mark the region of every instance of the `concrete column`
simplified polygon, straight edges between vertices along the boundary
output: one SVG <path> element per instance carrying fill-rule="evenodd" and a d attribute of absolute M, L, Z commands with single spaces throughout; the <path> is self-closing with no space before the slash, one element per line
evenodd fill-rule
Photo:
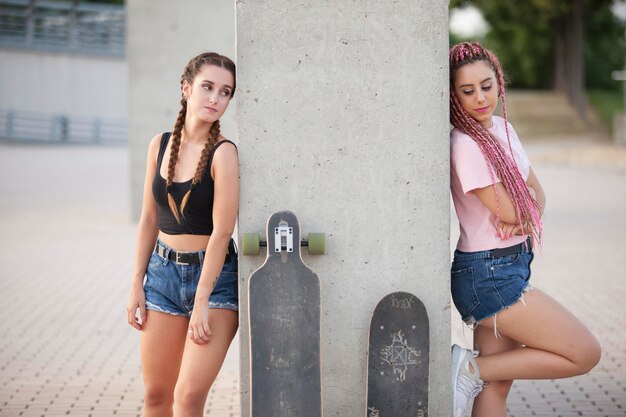
<path fill-rule="evenodd" d="M 287 209 L 299 215 L 303 236 L 310 231 L 327 232 L 327 256 L 305 256 L 305 260 L 320 276 L 322 287 L 322 354 L 324 416 L 365 416 L 366 360 L 369 320 L 376 304 L 385 294 L 400 290 L 414 293 L 424 301 L 431 321 L 430 416 L 450 415 L 449 190 L 448 41 L 448 2 L 438 0 L 356 1 L 314 1 L 268 0 L 261 2 L 238 0 L 237 5 L 238 114 L 237 121 L 241 169 L 240 232 L 264 232 L 266 220 L 273 211 Z M 249 357 L 247 307 L 247 278 L 262 263 L 263 257 L 240 257 L 240 268 L 242 416 L 249 416 Z"/>
<path fill-rule="evenodd" d="M 147 146 L 151 138 L 159 132 L 171 131 L 180 107 L 180 76 L 185 65 L 194 56 L 205 51 L 218 52 L 235 60 L 235 8 L 232 0 L 187 0 L 175 2 L 167 0 L 132 0 L 127 2 L 127 52 L 129 72 L 129 130 L 132 206 L 132 216 L 136 221 L 140 214 L 144 180 Z M 221 120 L 222 135 L 235 141 L 234 117 L 235 111 L 234 100 Z"/>

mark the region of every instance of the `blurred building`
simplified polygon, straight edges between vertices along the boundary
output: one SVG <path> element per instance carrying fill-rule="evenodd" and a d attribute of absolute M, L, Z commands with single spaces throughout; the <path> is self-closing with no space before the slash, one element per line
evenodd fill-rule
<path fill-rule="evenodd" d="M 125 40 L 126 36 L 126 12 L 124 6 L 66 1 L 24 0 L 0 0 L 0 140 L 23 141 L 127 143 L 128 80 Z"/>

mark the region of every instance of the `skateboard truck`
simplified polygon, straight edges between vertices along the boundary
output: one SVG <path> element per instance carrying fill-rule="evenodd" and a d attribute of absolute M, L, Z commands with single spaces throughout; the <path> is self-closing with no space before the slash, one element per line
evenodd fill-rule
<path fill-rule="evenodd" d="M 274 228 L 274 252 L 279 253 L 283 252 L 294 253 L 293 228 L 285 222 Z M 259 233 L 244 233 L 241 237 L 241 247 L 243 255 L 253 256 L 260 254 L 260 248 L 268 246 L 267 241 L 261 239 Z M 301 240 L 300 246 L 307 247 L 309 255 L 321 255 L 325 254 L 325 233 L 309 233 L 306 239 Z"/>
<path fill-rule="evenodd" d="M 289 227 L 286 222 L 281 222 L 278 227 L 274 227 L 274 250 L 277 254 L 285 250 L 289 253 L 293 253 L 293 227 Z"/>

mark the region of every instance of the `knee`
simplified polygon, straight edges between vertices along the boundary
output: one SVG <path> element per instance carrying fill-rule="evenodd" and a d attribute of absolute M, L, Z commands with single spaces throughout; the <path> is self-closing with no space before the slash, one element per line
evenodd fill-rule
<path fill-rule="evenodd" d="M 145 391 L 145 395 L 144 400 L 146 408 L 151 408 L 172 407 L 173 403 L 173 393 L 165 387 L 156 385 L 146 385 Z"/>
<path fill-rule="evenodd" d="M 589 372 L 597 365 L 600 360 L 601 356 L 601 347 L 599 343 L 595 337 L 590 336 L 589 340 L 585 341 L 585 343 L 582 343 L 577 356 L 575 360 L 577 367 L 577 374 L 584 374 Z"/>
<path fill-rule="evenodd" d="M 177 386 L 175 392 L 175 408 L 178 410 L 184 410 L 188 413 L 201 414 L 203 410 L 207 394 L 189 386 Z"/>

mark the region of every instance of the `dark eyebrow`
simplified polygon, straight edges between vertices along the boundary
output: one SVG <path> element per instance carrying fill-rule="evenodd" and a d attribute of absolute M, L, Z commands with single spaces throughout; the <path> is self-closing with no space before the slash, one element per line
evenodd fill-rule
<path fill-rule="evenodd" d="M 484 82 L 492 80 L 492 77 L 487 77 L 487 78 L 481 81 L 480 84 L 484 83 Z M 473 85 L 471 84 L 462 84 L 464 85 L 460 85 L 459 88 L 469 86 L 469 87 L 473 87 Z"/>
<path fill-rule="evenodd" d="M 203 83 L 208 83 L 212 85 L 216 85 L 215 84 L 213 81 L 207 80 L 203 80 Z M 232 89 L 232 87 L 226 84 L 223 86 L 230 89 Z"/>

